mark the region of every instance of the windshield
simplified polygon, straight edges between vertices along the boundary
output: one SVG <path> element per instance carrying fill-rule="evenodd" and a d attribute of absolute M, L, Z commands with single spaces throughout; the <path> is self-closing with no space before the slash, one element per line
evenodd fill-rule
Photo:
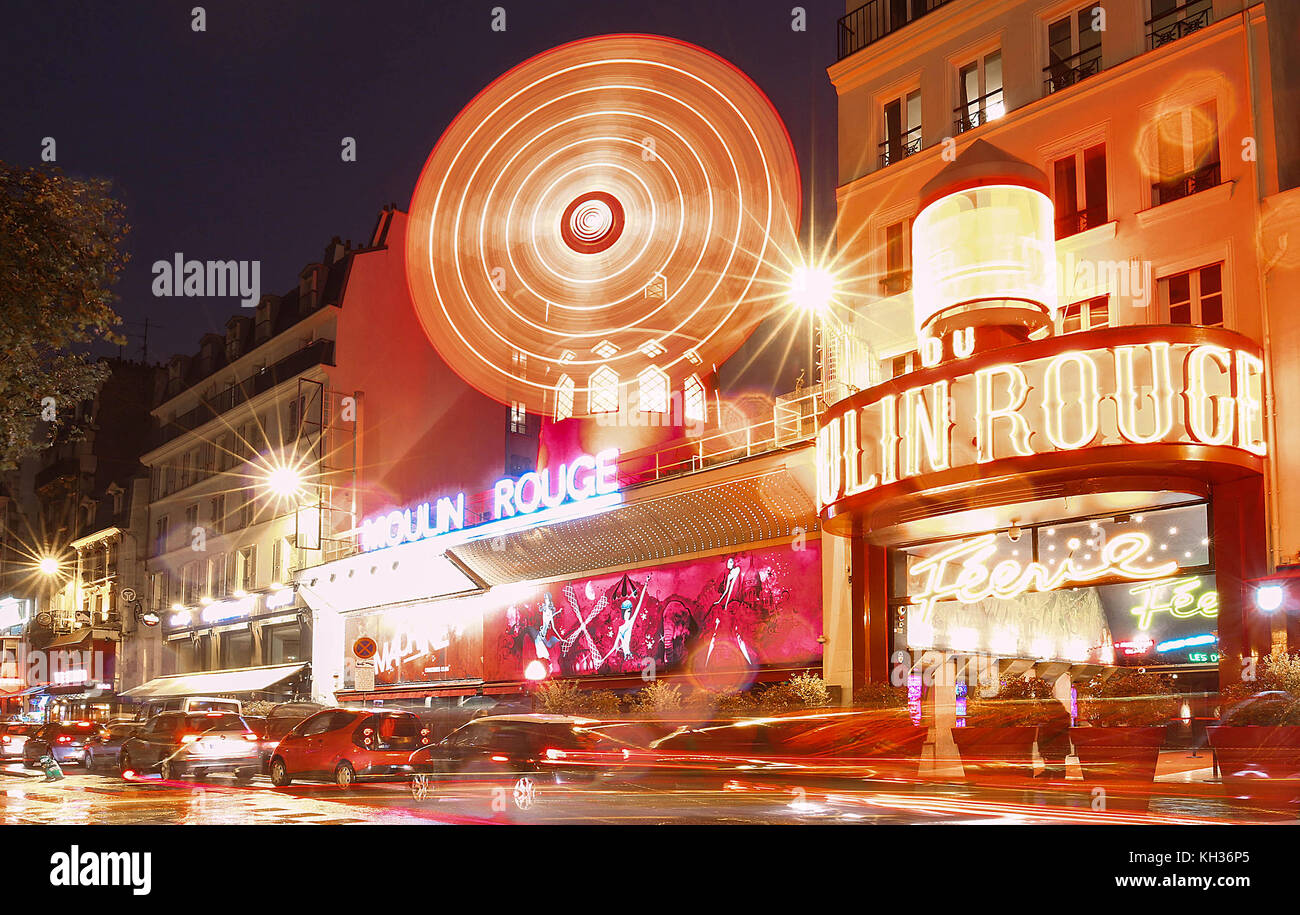
<path fill-rule="evenodd" d="M 186 729 L 195 732 L 244 732 L 248 730 L 243 720 L 238 716 L 227 714 L 197 714 L 186 716 Z"/>

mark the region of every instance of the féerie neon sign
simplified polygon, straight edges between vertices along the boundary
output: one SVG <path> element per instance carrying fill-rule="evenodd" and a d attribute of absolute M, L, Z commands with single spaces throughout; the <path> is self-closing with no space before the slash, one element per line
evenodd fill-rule
<path fill-rule="evenodd" d="M 493 486 L 491 516 L 482 523 L 536 514 L 541 524 L 544 510 L 612 494 L 620 490 L 617 475 L 618 449 L 608 449 L 593 455 L 583 454 L 557 467 L 528 472 L 517 478 L 503 478 Z M 365 552 L 430 538 L 466 528 L 465 497 L 463 491 L 453 498 L 441 497 L 434 503 L 424 502 L 412 508 L 396 509 L 363 522 L 361 529 L 361 550 Z"/>
<path fill-rule="evenodd" d="M 1011 599 L 1030 590 L 1051 591 L 1068 584 L 1075 585 L 1111 578 L 1147 580 L 1168 577 L 1179 568 L 1174 560 L 1138 566 L 1143 559 L 1150 561 L 1151 540 L 1145 533 L 1125 532 L 1110 537 L 1101 551 L 1098 564 L 1090 566 L 1080 565 L 1071 554 L 1051 568 L 1036 561 L 1024 563 L 1014 559 L 1003 560 L 990 568 L 985 561 L 996 551 L 996 534 L 991 533 L 956 543 L 914 564 L 908 572 L 924 579 L 921 591 L 910 596 L 910 601 L 918 607 L 921 621 L 928 621 L 937 603 L 950 600 L 974 604 L 991 597 Z"/>
<path fill-rule="evenodd" d="M 853 407 L 825 421 L 817 436 L 819 503 L 824 506 L 913 476 L 1004 459 L 1108 445 L 1183 444 L 1232 447 L 1256 455 L 1265 454 L 1261 359 L 1249 351 L 1211 343 L 1152 342 L 1078 349 L 1019 363 L 996 364 L 903 390 L 886 385 L 854 397 Z"/>
<path fill-rule="evenodd" d="M 1201 592 L 1202 584 L 1200 578 L 1194 576 L 1169 583 L 1150 583 L 1141 585 L 1129 590 L 1134 595 L 1140 597 L 1141 603 L 1131 609 L 1131 613 L 1138 618 L 1138 628 L 1145 631 L 1149 629 L 1155 614 L 1165 612 L 1175 619 L 1186 619 L 1196 616 L 1214 619 L 1218 616 L 1218 595 L 1214 589 Z"/>

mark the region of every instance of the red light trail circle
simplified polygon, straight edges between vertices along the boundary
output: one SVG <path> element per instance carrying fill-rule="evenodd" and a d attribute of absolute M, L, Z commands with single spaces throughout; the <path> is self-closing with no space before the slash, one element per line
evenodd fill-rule
<path fill-rule="evenodd" d="M 577 197 L 566 209 L 561 218 L 560 224 L 561 236 L 569 247 L 581 253 L 594 254 L 605 250 L 617 241 L 623 230 L 624 220 L 623 207 L 613 195 L 600 191 L 591 191 Z"/>
<path fill-rule="evenodd" d="M 678 385 L 690 374 L 706 374 L 733 353 L 778 302 L 795 255 L 801 193 L 797 162 L 783 122 L 762 91 L 732 64 L 699 47 L 653 35 L 614 35 L 576 41 L 531 58 L 495 80 L 467 105 L 438 140 L 413 193 L 406 242 L 408 282 L 420 322 L 442 358 L 467 382 L 492 397 L 544 415 L 555 411 L 557 386 L 569 384 L 576 414 L 587 412 L 589 379 L 598 369 L 627 385 L 653 365 Z"/>

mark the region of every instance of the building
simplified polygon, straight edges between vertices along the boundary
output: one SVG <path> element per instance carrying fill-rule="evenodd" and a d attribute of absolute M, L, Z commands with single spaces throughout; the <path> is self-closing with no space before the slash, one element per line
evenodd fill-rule
<path fill-rule="evenodd" d="M 447 455 L 440 471 L 420 476 L 419 486 L 472 483 L 503 471 L 511 454 L 528 450 L 528 430 L 507 431 L 508 408 L 476 399 L 441 364 L 415 363 L 402 351 L 410 332 L 385 314 L 386 292 L 372 265 L 393 259 L 388 238 L 396 212 L 385 208 L 368 243 L 358 248 L 334 238 L 320 262 L 304 267 L 295 290 L 263 297 L 252 314 L 233 316 L 224 335 L 205 334 L 195 355 L 172 357 L 152 410 L 159 429 L 143 460 L 150 472 L 147 609 L 160 616 L 161 626 L 137 628 L 127 650 L 133 685 L 125 695 L 138 702 L 200 693 L 272 700 L 311 695 L 313 620 L 294 583 L 296 572 L 353 551 L 358 506 L 367 485 L 381 492 L 405 486 L 439 453 Z M 420 402 L 409 399 L 415 374 L 434 395 Z M 381 458 L 378 442 L 390 447 Z"/>
<path fill-rule="evenodd" d="M 828 69 L 840 100 L 838 230 L 848 308 L 823 318 L 828 389 L 845 392 L 818 421 L 821 519 L 850 544 L 853 612 L 826 633 L 849 666 L 827 674 L 853 683 L 947 669 L 948 715 L 954 714 L 955 672 L 975 659 L 1001 659 L 1001 673 L 1031 671 L 1056 679 L 1065 699 L 1071 682 L 1122 663 L 1170 670 L 1188 690 L 1212 691 L 1241 677 L 1242 659 L 1300 643 L 1294 616 L 1264 613 L 1253 600 L 1256 581 L 1296 559 L 1300 535 L 1289 503 L 1298 456 L 1285 418 L 1296 391 L 1294 367 L 1278 355 L 1296 344 L 1281 311 L 1295 293 L 1295 260 L 1278 241 L 1295 222 L 1295 132 L 1287 105 L 1296 85 L 1289 60 L 1295 13 L 1283 4 L 1228 2 L 877 2 L 849 5 L 840 25 L 839 61 Z"/>

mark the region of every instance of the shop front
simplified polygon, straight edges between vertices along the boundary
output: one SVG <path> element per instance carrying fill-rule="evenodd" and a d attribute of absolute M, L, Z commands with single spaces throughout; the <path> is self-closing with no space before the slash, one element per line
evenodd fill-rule
<path fill-rule="evenodd" d="M 1270 650 L 1267 622 L 1256 617 L 1247 584 L 1264 560 L 1262 363 L 1254 342 L 1222 329 L 1134 325 L 1053 337 L 945 360 L 835 404 L 822 419 L 818 438 L 820 500 L 826 528 L 851 538 L 856 597 L 866 609 L 863 679 L 885 680 L 891 665 L 929 653 L 977 655 L 1077 672 L 1124 665 L 1167 669 L 1209 688 L 1238 678 L 1242 655 Z"/>
<path fill-rule="evenodd" d="M 811 494 L 786 467 L 791 456 L 778 455 L 693 478 L 609 491 L 618 497 L 575 513 L 562 505 L 523 524 L 486 523 L 420 538 L 397 536 L 398 518 L 390 536 L 370 534 L 369 542 L 387 544 L 298 574 L 299 587 L 315 613 L 318 701 L 378 702 L 433 708 L 471 703 L 527 707 L 533 685 L 551 679 L 575 680 L 584 687 L 630 692 L 661 679 L 712 691 L 744 690 L 759 682 L 786 678 L 796 671 L 822 669 L 822 558 Z M 331 691 L 322 664 L 336 657 Z"/>

